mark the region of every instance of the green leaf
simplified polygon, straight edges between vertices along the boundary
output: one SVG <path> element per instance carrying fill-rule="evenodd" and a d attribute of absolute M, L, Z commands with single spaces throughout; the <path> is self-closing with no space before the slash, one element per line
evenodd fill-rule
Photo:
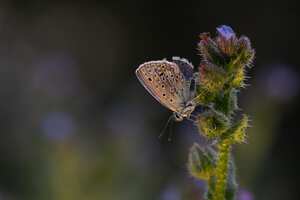
<path fill-rule="evenodd" d="M 238 90 L 234 89 L 230 89 L 224 92 L 219 93 L 215 99 L 214 104 L 215 102 L 215 109 L 225 114 L 226 116 L 231 117 L 231 116 L 234 112 L 234 111 L 239 109 L 237 103 L 237 96 Z"/>
<path fill-rule="evenodd" d="M 228 138 L 231 142 L 232 144 L 237 143 L 243 143 L 245 142 L 247 137 L 246 130 L 249 126 L 249 119 L 247 115 L 245 113 L 242 118 L 235 124 L 225 133 L 223 137 L 226 138 Z"/>
<path fill-rule="evenodd" d="M 190 174 L 197 179 L 208 180 L 213 173 L 214 168 L 215 156 L 215 151 L 211 148 L 210 147 L 202 148 L 196 143 L 194 143 L 192 147 L 190 149 L 188 161 L 188 169 Z"/>

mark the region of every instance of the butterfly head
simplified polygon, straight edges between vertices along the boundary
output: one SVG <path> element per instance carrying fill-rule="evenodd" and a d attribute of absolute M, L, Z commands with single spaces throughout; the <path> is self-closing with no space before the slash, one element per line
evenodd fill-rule
<path fill-rule="evenodd" d="M 182 111 L 177 113 L 175 111 L 174 115 L 175 121 L 181 121 L 185 118 L 189 118 L 191 114 L 195 109 L 196 105 L 194 101 L 188 101 L 185 106 L 183 110 Z"/>

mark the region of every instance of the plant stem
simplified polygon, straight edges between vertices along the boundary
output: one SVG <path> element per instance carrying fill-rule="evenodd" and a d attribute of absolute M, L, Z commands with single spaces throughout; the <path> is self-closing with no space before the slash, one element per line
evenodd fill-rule
<path fill-rule="evenodd" d="M 228 173 L 230 157 L 231 146 L 230 142 L 227 139 L 223 139 L 218 145 L 218 157 L 216 165 L 215 174 L 216 178 L 216 182 L 214 190 L 213 200 L 225 200 L 225 193 L 227 185 Z"/>
<path fill-rule="evenodd" d="M 208 189 L 206 193 L 206 197 L 205 200 L 212 200 L 213 198 L 214 193 L 215 181 L 215 176 L 211 176 L 209 180 L 208 181 Z"/>
<path fill-rule="evenodd" d="M 227 182 L 226 191 L 225 196 L 226 200 L 234 200 L 235 198 L 238 185 L 237 184 L 236 179 L 235 175 L 236 176 L 235 164 L 233 158 L 233 156 L 230 156 L 229 165 L 228 175 Z"/>

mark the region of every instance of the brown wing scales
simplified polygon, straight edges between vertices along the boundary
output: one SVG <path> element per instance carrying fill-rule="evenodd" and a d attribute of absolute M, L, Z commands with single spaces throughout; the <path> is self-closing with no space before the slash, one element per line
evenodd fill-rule
<path fill-rule="evenodd" d="M 149 91 L 151 95 L 155 98 L 163 105 L 175 112 L 180 112 L 183 108 L 184 104 L 183 99 L 183 93 L 185 82 L 183 75 L 180 71 L 179 67 L 174 63 L 162 60 L 164 61 L 153 61 L 142 64 L 136 71 L 137 76 L 145 88 Z"/>

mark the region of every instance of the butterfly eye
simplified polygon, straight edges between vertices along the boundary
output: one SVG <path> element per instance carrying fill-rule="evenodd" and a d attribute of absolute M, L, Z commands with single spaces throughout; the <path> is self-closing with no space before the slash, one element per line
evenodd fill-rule
<path fill-rule="evenodd" d="M 186 105 L 186 107 L 188 107 L 194 106 L 194 103 L 190 101 L 190 103 L 189 101 Z"/>

